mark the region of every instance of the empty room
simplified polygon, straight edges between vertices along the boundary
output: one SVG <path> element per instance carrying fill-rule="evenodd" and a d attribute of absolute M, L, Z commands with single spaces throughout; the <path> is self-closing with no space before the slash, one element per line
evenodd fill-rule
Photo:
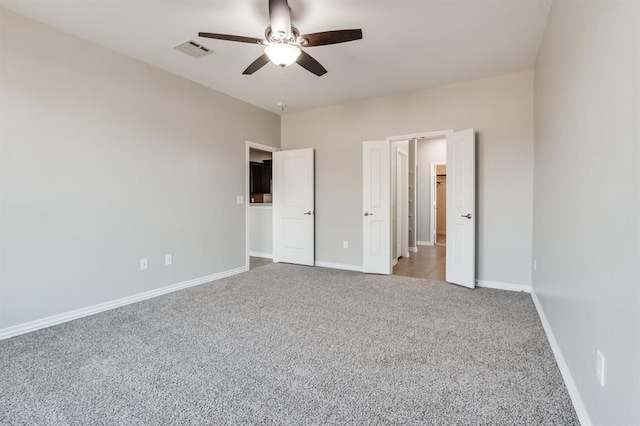
<path fill-rule="evenodd" d="M 640 0 L 324 0 L 166 0 L 160 1 L 0 0 L 0 425 L 366 424 L 640 426 Z"/>

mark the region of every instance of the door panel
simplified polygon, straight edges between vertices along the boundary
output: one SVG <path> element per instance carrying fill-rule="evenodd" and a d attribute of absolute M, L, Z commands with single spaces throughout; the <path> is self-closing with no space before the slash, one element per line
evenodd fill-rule
<path fill-rule="evenodd" d="M 391 274 L 391 195 L 390 187 L 391 183 L 391 169 L 390 164 L 391 158 L 389 141 L 372 141 L 363 143 L 363 273 Z"/>
<path fill-rule="evenodd" d="M 274 218 L 275 237 L 274 242 L 274 262 L 285 262 L 313 266 L 315 253 L 314 226 L 314 149 L 301 149 L 303 150 L 281 151 L 273 154 Z"/>
<path fill-rule="evenodd" d="M 475 225 L 476 221 L 475 202 L 475 135 L 473 129 L 452 133 L 447 139 L 447 218 L 446 222 L 447 234 L 446 257 L 446 281 L 472 288 L 475 288 Z"/>

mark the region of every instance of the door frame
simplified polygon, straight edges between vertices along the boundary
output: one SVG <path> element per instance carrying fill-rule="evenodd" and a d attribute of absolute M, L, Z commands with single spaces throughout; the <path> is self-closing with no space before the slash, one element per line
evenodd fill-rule
<path fill-rule="evenodd" d="M 433 243 L 429 245 L 436 246 L 437 244 L 437 211 L 436 213 L 437 195 L 436 193 L 437 189 L 437 166 L 444 165 L 446 166 L 446 162 L 431 162 L 431 191 L 430 209 L 431 213 L 430 218 L 430 225 L 431 243 Z"/>
<path fill-rule="evenodd" d="M 301 148 L 292 150 L 280 150 L 273 155 L 273 185 L 274 189 L 273 206 L 273 262 L 278 263 L 282 262 L 310 266 L 315 266 L 316 259 L 315 246 L 315 148 Z M 286 160 L 297 159 L 302 159 L 306 168 L 301 179 L 307 183 L 306 189 L 303 193 L 305 207 L 298 213 L 303 216 L 306 224 L 311 223 L 311 229 L 307 228 L 304 232 L 310 231 L 309 245 L 305 245 L 306 249 L 305 254 L 310 256 L 296 257 L 300 254 L 293 255 L 284 253 L 286 247 L 283 243 L 283 230 L 291 228 L 283 226 L 284 222 L 280 220 L 289 217 L 287 212 L 291 210 L 286 201 L 289 197 L 285 193 L 285 188 L 289 186 L 284 183 L 289 181 L 284 169 Z M 296 220 L 300 220 L 301 216 L 297 216 Z M 290 158 L 280 158 L 287 156 Z"/>
<path fill-rule="evenodd" d="M 393 142 L 396 142 L 415 139 L 419 140 L 422 139 L 429 139 L 441 137 L 448 137 L 455 132 L 452 130 L 443 130 L 437 131 L 425 132 L 401 135 L 394 136 L 390 136 L 385 138 L 389 145 L 390 152 L 392 149 Z M 390 241 L 390 246 L 389 248 L 392 255 L 389 259 L 389 269 L 393 274 L 393 244 L 395 244 L 395 241 Z M 389 217 L 389 226 L 391 229 L 392 222 L 391 217 Z M 390 199 L 390 204 L 392 204 L 393 199 Z M 417 156 L 417 148 L 416 150 L 416 158 Z M 417 225 L 416 227 L 416 234 L 417 232 Z M 417 200 L 414 201 L 417 203 Z"/>
<path fill-rule="evenodd" d="M 396 251 L 392 261 L 393 265 L 397 264 L 397 259 L 401 257 L 410 257 L 408 237 L 409 229 L 408 222 L 409 208 L 408 204 L 409 198 L 409 186 L 408 182 L 409 166 L 409 140 L 395 141 L 391 143 L 391 171 L 392 175 L 391 196 L 392 202 L 395 194 L 395 205 L 391 205 L 393 213 L 391 218 L 392 224 L 395 219 L 395 226 L 392 230 L 392 235 L 395 231 L 395 237 L 394 246 Z M 398 207 L 400 207 L 400 220 L 397 219 Z M 401 164 L 401 169 L 398 168 Z"/>
<path fill-rule="evenodd" d="M 246 141 L 245 148 L 245 188 L 244 193 L 245 215 L 245 267 L 247 271 L 250 269 L 250 237 L 249 218 L 250 196 L 249 188 L 250 186 L 250 149 L 255 149 L 272 153 L 275 152 L 281 151 L 281 148 L 272 146 L 249 141 Z M 275 224 L 272 224 L 272 231 L 275 237 Z M 272 207 L 275 201 L 273 200 Z"/>

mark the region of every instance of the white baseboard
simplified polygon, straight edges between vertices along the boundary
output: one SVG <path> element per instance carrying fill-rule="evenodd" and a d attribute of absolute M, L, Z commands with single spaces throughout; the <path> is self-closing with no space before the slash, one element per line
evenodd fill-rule
<path fill-rule="evenodd" d="M 497 282 L 482 280 L 476 280 L 477 286 L 479 287 L 497 289 L 501 290 L 516 291 L 522 292 L 531 293 L 531 286 L 527 285 Z"/>
<path fill-rule="evenodd" d="M 55 315 L 2 329 L 0 329 L 0 340 L 5 339 L 27 333 L 80 318 L 88 316 L 134 303 L 180 290 L 214 281 L 248 271 L 246 265 L 242 267 L 190 280 L 156 289 L 100 304 Z"/>
<path fill-rule="evenodd" d="M 432 241 L 417 241 L 417 245 L 420 246 L 432 246 L 434 245 Z"/>
<path fill-rule="evenodd" d="M 416 247 L 409 247 L 409 252 L 413 252 L 414 253 L 418 251 L 418 248 Z"/>
<path fill-rule="evenodd" d="M 271 259 L 273 259 L 273 254 L 271 253 L 256 252 L 250 251 L 248 256 L 257 257 Z"/>
<path fill-rule="evenodd" d="M 353 271 L 362 272 L 363 269 L 361 265 L 353 265 L 336 263 L 320 261 L 315 261 L 315 266 L 336 269 Z"/>
<path fill-rule="evenodd" d="M 535 306 L 544 329 L 549 342 L 556 361 L 564 381 L 578 418 L 582 426 L 592 426 L 593 424 L 580 395 L 577 387 L 551 328 L 537 295 L 532 290 L 531 295 Z"/>
<path fill-rule="evenodd" d="M 392 260 L 392 266 L 396 266 L 398 264 L 398 260 L 399 259 L 395 258 L 393 259 Z"/>

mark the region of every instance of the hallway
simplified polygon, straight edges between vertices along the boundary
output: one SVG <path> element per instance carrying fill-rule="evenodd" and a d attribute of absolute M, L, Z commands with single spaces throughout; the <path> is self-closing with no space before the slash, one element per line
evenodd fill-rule
<path fill-rule="evenodd" d="M 393 275 L 397 275 L 418 278 L 423 278 L 441 281 L 445 281 L 446 251 L 446 246 L 442 245 L 435 246 L 418 246 L 418 252 L 414 253 L 408 258 L 400 258 L 397 265 L 393 269 Z"/>

